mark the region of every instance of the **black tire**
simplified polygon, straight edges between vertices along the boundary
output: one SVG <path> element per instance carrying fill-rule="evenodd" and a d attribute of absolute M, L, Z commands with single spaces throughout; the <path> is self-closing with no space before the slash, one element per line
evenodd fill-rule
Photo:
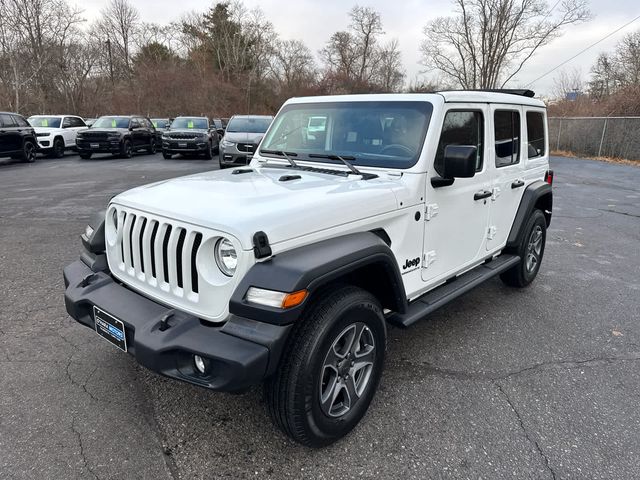
<path fill-rule="evenodd" d="M 172 158 L 174 156 L 171 154 L 163 151 L 162 156 L 163 154 L 163 158 L 167 160 Z"/>
<path fill-rule="evenodd" d="M 91 158 L 92 154 L 93 153 L 79 153 L 80 158 L 86 160 Z"/>
<path fill-rule="evenodd" d="M 541 265 L 545 247 L 546 239 L 546 220 L 542 211 L 536 208 L 529 218 L 525 227 L 524 234 L 520 244 L 513 253 L 519 255 L 521 259 L 520 263 L 500 275 L 501 280 L 507 285 L 520 288 L 528 286 L 536 277 Z"/>
<path fill-rule="evenodd" d="M 20 153 L 20 158 L 23 162 L 28 163 L 33 163 L 36 158 L 36 147 L 34 143 L 29 140 L 25 140 L 23 145 L 23 149 L 21 155 Z"/>
<path fill-rule="evenodd" d="M 212 146 L 210 142 L 209 141 L 208 147 L 204 153 L 204 158 L 207 160 L 211 160 L 213 157 Z"/>
<path fill-rule="evenodd" d="M 64 156 L 65 150 L 65 146 L 64 142 L 62 138 L 55 138 L 53 144 L 52 150 L 51 152 L 51 156 L 55 158 L 63 158 Z"/>
<path fill-rule="evenodd" d="M 151 142 L 150 146 L 147 149 L 147 153 L 151 155 L 155 154 L 156 152 L 156 144 L 154 139 L 152 139 Z"/>
<path fill-rule="evenodd" d="M 386 325 L 380 305 L 370 293 L 352 285 L 324 291 L 307 309 L 304 317 L 295 326 L 291 333 L 278 370 L 265 384 L 265 396 L 268 410 L 275 425 L 294 440 L 309 447 L 321 447 L 331 444 L 349 433 L 365 414 L 377 388 L 384 362 L 386 343 Z M 352 359 L 361 358 L 359 365 Z"/>
<path fill-rule="evenodd" d="M 131 143 L 129 139 L 125 139 L 121 144 L 120 151 L 120 157 L 123 158 L 132 158 L 133 154 L 133 151 Z"/>

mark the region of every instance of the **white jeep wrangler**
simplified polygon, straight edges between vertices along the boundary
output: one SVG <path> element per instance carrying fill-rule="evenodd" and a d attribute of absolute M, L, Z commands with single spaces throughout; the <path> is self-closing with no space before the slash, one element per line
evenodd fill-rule
<path fill-rule="evenodd" d="M 541 265 L 552 206 L 545 105 L 528 91 L 453 91 L 437 93 L 341 96 L 292 99 L 286 102 L 273 122 L 249 166 L 198 174 L 136 188 L 112 198 L 105 213 L 91 222 L 82 236 L 85 250 L 80 260 L 64 268 L 66 308 L 71 316 L 158 373 L 214 390 L 238 391 L 264 381 L 268 408 L 276 425 L 295 440 L 309 446 L 324 446 L 346 435 L 364 415 L 377 388 L 384 362 L 387 322 L 405 328 L 489 278 L 499 275 L 506 284 L 521 288 L 533 281 Z"/>

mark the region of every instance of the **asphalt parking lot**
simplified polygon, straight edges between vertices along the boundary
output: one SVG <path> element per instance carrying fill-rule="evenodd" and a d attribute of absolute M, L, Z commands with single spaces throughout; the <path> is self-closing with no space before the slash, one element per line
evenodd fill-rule
<path fill-rule="evenodd" d="M 60 160 L 38 159 L 35 164 L 0 163 L 0 456 L 0 479 L 214 478 L 526 478 L 627 479 L 640 477 L 640 168 L 558 157 L 551 161 L 556 174 L 554 215 L 540 276 L 529 289 L 511 290 L 495 279 L 408 330 L 390 329 L 386 367 L 378 393 L 365 419 L 349 437 L 324 450 L 311 450 L 295 445 L 271 426 L 259 387 L 243 395 L 213 393 L 154 375 L 68 317 L 63 306 L 62 267 L 79 257 L 79 236 L 90 214 L 106 205 L 112 195 L 130 187 L 171 177 L 217 168 L 217 161 L 164 159 L 159 155 L 122 160 L 97 158 L 85 162 L 72 155 Z"/>

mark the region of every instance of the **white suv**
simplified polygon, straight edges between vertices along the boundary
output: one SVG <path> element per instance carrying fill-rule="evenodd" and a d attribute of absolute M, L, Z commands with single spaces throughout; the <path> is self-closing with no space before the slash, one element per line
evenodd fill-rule
<path fill-rule="evenodd" d="M 75 149 L 76 145 L 76 138 L 78 131 L 83 130 L 88 128 L 84 121 L 81 117 L 69 115 L 35 115 L 28 118 L 29 122 L 36 132 L 39 151 L 44 152 L 56 158 L 62 158 L 67 149 Z"/>
<path fill-rule="evenodd" d="M 158 373 L 214 390 L 236 391 L 264 381 L 268 408 L 276 425 L 298 442 L 312 446 L 324 446 L 347 434 L 365 414 L 377 387 L 384 361 L 387 323 L 407 327 L 481 283 L 497 275 L 508 285 L 521 288 L 532 282 L 540 269 L 552 207 L 552 173 L 549 169 L 546 110 L 530 91 L 453 91 L 430 94 L 360 95 L 290 99 L 279 111 L 249 166 L 189 176 L 136 188 L 112 198 L 105 213 L 96 216 L 81 236 L 86 250 L 81 259 L 64 268 L 66 308 L 72 317 Z"/>

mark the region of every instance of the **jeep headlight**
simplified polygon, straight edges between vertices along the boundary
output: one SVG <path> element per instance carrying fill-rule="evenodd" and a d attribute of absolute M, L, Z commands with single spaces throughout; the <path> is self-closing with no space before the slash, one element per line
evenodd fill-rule
<path fill-rule="evenodd" d="M 216 244 L 214 251 L 215 260 L 218 267 L 225 275 L 230 277 L 234 275 L 237 265 L 237 253 L 231 241 L 226 238 L 221 238 Z"/>

